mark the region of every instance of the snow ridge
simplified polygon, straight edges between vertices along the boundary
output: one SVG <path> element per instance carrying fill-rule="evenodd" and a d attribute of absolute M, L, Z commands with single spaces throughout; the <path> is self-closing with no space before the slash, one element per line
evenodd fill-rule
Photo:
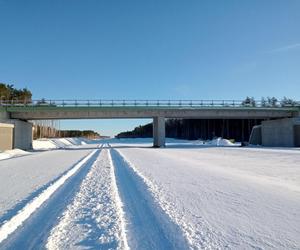
<path fill-rule="evenodd" d="M 112 189 L 112 193 L 115 198 L 116 205 L 117 211 L 116 211 L 120 220 L 121 229 L 121 236 L 123 243 L 123 248 L 121 249 L 128 250 L 129 248 L 126 233 L 125 225 L 126 223 L 125 216 L 124 212 L 123 207 L 124 206 L 121 200 L 117 185 L 114 167 L 113 162 L 111 157 L 111 153 L 108 154 L 109 161 L 111 168 L 111 173 Z"/>
<path fill-rule="evenodd" d="M 57 225 L 52 229 L 47 241 L 46 248 L 51 249 L 80 249 L 85 248 L 118 249 L 128 249 L 124 229 L 124 223 L 121 216 L 120 207 L 110 156 L 107 149 L 103 149 L 98 158 L 93 164 L 91 169 L 83 181 L 78 192 L 73 200 L 67 207 Z"/>

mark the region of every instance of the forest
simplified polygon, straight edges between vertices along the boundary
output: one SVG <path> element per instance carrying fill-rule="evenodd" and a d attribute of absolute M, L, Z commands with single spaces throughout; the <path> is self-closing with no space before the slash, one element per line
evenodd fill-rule
<path fill-rule="evenodd" d="M 230 139 L 241 142 L 248 141 L 253 126 L 260 124 L 262 120 L 258 119 L 166 119 L 166 137 L 172 138 L 193 140 L 200 139 L 204 140 L 208 140 L 212 139 L 216 137 L 220 137 Z M 152 122 L 143 126 L 136 127 L 134 130 L 120 133 L 115 137 L 119 138 L 127 138 L 148 137 L 152 137 Z"/>
<path fill-rule="evenodd" d="M 26 88 L 20 89 L 15 88 L 14 85 L 10 84 L 0 83 L 0 102 L 3 102 L 8 103 L 6 102 L 12 103 L 16 102 L 21 103 L 30 103 L 32 99 L 32 95 L 31 91 Z"/>

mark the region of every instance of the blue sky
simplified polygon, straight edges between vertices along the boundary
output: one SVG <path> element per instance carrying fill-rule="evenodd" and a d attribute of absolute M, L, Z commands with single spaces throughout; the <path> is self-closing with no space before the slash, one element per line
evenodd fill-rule
<path fill-rule="evenodd" d="M 246 1 L 232 0 L 223 1 L 217 0 L 198 1 L 159 0 L 146 1 L 54 0 L 32 1 L 0 0 L 0 82 L 13 84 L 17 87 L 28 87 L 33 93 L 33 99 L 47 98 L 56 99 L 165 99 L 240 99 L 249 95 L 260 99 L 261 96 L 286 96 L 300 100 L 300 0 L 251 0 Z M 98 121 L 72 121 L 62 122 L 62 128 L 85 128 L 94 129 L 106 134 L 110 134 L 129 129 L 143 121 L 136 120 Z"/>

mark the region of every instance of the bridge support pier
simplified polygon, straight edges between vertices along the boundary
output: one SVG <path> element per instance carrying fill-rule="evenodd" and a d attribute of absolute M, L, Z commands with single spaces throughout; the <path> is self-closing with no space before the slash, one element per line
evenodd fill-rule
<path fill-rule="evenodd" d="M 154 117 L 153 120 L 153 147 L 165 147 L 165 118 L 163 117 Z"/>

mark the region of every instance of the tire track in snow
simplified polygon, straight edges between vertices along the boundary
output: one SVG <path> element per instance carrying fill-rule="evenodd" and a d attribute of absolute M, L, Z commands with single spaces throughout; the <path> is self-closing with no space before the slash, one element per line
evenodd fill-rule
<path fill-rule="evenodd" d="M 189 247 L 187 241 L 184 237 L 182 232 L 177 224 L 173 223 L 168 216 L 162 209 L 158 203 L 156 203 L 148 187 L 143 180 L 128 163 L 118 151 L 111 149 L 111 155 L 115 170 L 117 184 L 120 196 L 123 203 L 123 209 L 125 214 L 126 224 L 126 231 L 128 244 L 131 249 L 188 249 Z"/>
<path fill-rule="evenodd" d="M 64 175 L 50 186 L 43 192 L 37 197 L 35 198 L 30 202 L 20 211 L 13 217 L 8 221 L 1 226 L 0 231 L 0 243 L 3 241 L 21 225 L 22 225 L 24 221 L 28 219 L 31 215 L 34 212 L 47 200 L 48 200 L 53 193 L 61 186 L 65 183 L 65 181 L 77 172 L 77 170 L 81 168 L 96 152 L 96 150 L 95 150 L 82 160 Z"/>
<path fill-rule="evenodd" d="M 62 217 L 59 222 L 52 230 L 46 246 L 49 250 L 56 249 L 80 249 L 84 248 L 101 249 L 128 249 L 126 238 L 124 231 L 124 223 L 122 219 L 122 214 L 118 194 L 115 183 L 114 170 L 112 166 L 110 156 L 108 150 L 104 149 L 101 153 L 82 183 L 79 191 L 76 195 L 72 203 L 69 204 L 64 212 Z"/>
<path fill-rule="evenodd" d="M 134 164 L 129 161 L 119 150 L 116 150 L 121 157 L 126 161 L 126 165 L 144 182 L 156 203 L 160 206 L 163 211 L 170 220 L 179 227 L 181 231 L 188 243 L 187 244 L 189 249 L 223 249 L 224 244 L 220 244 L 219 239 L 221 236 L 211 228 L 207 221 L 202 220 L 195 225 L 191 224 L 187 218 L 186 220 L 186 213 L 189 213 L 198 220 L 202 217 L 195 214 L 186 209 L 182 212 L 179 212 L 177 206 L 176 208 L 176 203 L 168 198 L 168 191 L 164 190 L 162 186 L 157 184 L 154 177 L 153 179 L 146 178 L 137 168 Z"/>
<path fill-rule="evenodd" d="M 99 153 L 99 149 L 91 152 L 57 180 L 29 202 L 10 219 L 1 226 L 1 230 L 5 226 L 10 225 L 9 229 L 12 231 L 8 235 L 6 230 L 1 232 L 7 234 L 7 238 L 0 242 L 0 249 L 38 249 L 43 248 L 44 245 L 50 230 L 56 222 L 57 218 L 61 213 L 77 191 L 82 180 L 89 170 L 91 165 L 95 160 L 95 158 Z M 33 206 L 37 204 L 37 201 L 39 206 L 35 206 L 33 212 Z M 61 183 L 63 179 L 65 183 Z M 58 183 L 61 184 L 58 188 Z M 47 197 L 48 195 L 48 199 L 44 199 Z M 21 220 L 17 220 L 18 217 Z M 11 230 L 13 227 L 14 231 Z"/>

